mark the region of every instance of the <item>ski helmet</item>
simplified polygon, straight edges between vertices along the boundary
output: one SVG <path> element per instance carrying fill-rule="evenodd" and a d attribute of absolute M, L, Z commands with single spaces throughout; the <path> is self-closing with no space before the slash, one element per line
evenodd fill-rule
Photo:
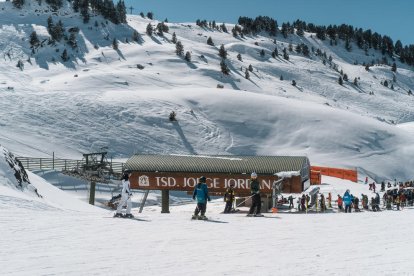
<path fill-rule="evenodd" d="M 256 178 L 257 177 L 257 173 L 256 172 L 252 172 L 251 175 L 252 178 Z"/>

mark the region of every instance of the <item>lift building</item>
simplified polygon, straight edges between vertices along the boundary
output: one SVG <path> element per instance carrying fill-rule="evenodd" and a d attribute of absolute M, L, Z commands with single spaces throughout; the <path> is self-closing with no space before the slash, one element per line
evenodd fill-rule
<path fill-rule="evenodd" d="M 282 177 L 284 176 L 282 192 L 287 193 L 301 193 L 309 187 L 310 183 L 310 165 L 308 157 L 294 156 L 212 156 L 190 155 L 144 155 L 138 154 L 131 157 L 126 163 L 124 168 L 132 173 L 130 178 L 131 188 L 145 190 L 168 190 L 193 191 L 199 177 L 204 175 L 207 179 L 207 184 L 211 193 L 223 194 L 230 185 L 234 185 L 236 194 L 239 195 L 246 195 L 250 194 L 249 180 L 251 172 L 257 172 L 261 187 L 261 193 L 271 195 L 273 184 Z"/>

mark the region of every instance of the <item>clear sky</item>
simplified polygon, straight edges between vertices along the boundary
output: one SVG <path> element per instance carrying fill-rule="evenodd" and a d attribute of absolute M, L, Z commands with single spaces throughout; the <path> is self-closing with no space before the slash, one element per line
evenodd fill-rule
<path fill-rule="evenodd" d="M 215 20 L 221 22 L 236 23 L 239 16 L 255 17 L 259 15 L 265 15 L 275 18 L 280 26 L 282 22 L 291 22 L 297 19 L 323 25 L 347 23 L 359 28 L 370 29 L 384 35 L 389 35 L 395 41 L 399 39 L 405 44 L 414 44 L 414 0 L 282 0 L 174 0 L 125 0 L 127 7 L 134 6 L 133 14 L 146 13 L 152 10 L 156 19 L 163 20 L 167 17 L 170 22 L 193 22 L 197 19 Z"/>

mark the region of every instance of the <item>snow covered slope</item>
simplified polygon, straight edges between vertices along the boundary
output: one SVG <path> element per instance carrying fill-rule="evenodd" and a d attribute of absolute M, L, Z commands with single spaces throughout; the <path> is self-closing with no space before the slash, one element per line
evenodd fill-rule
<path fill-rule="evenodd" d="M 278 154 L 307 155 L 313 164 L 358 167 L 377 177 L 410 179 L 414 177 L 411 169 L 413 162 L 412 134 L 393 124 L 414 122 L 414 98 L 406 93 L 414 88 L 414 73 L 411 68 L 397 62 L 398 69 L 395 78 L 389 66 L 374 66 L 368 71 L 360 64 L 383 58 L 379 52 L 368 50 L 368 56 L 356 46 L 348 53 L 342 44 L 332 46 L 315 38 L 314 34 L 306 33 L 303 38 L 292 34 L 286 39 L 279 35 L 275 45 L 272 38 L 263 35 L 235 39 L 231 34 L 201 28 L 191 23 L 179 24 L 169 23 L 170 32 L 163 37 L 145 35 L 147 23 L 159 23 L 136 16 L 128 17 L 128 25 L 117 26 L 106 22 L 99 16 L 92 18 L 89 24 L 83 24 L 79 14 L 71 14 L 67 10 L 51 16 L 55 22 L 61 19 L 66 29 L 76 26 L 80 28 L 77 50 L 72 50 L 63 42 L 56 45 L 45 45 L 27 62 L 30 52 L 28 36 L 35 29 L 42 39 L 48 38 L 46 27 L 50 12 L 39 11 L 34 1 L 31 12 L 21 12 L 12 8 L 10 3 L 1 3 L 0 16 L 0 52 L 6 61 L 0 63 L 0 114 L 0 142 L 20 155 L 45 156 L 55 151 L 58 157 L 80 158 L 79 152 L 93 151 L 107 145 L 114 157 L 127 157 L 136 152 L 210 154 Z M 290 44 L 304 43 L 333 57 L 333 64 L 323 64 L 323 58 L 314 53 L 308 58 L 292 51 L 288 62 L 280 56 L 275 59 L 269 54 L 277 46 L 279 53 Z M 220 74 L 218 51 L 219 44 L 224 44 L 229 53 L 228 64 L 231 70 L 230 77 Z M 186 62 L 175 54 L 175 45 L 170 42 L 173 31 L 192 56 L 192 63 Z M 337 82 L 340 69 L 351 79 L 341 87 Z M 62 63 L 60 56 L 64 48 L 70 51 L 71 61 Z M 178 123 L 173 124 L 168 121 L 168 115 L 173 109 L 177 112 Z M 239 68 L 246 69 L 251 64 L 254 69 L 248 81 Z M 141 34 L 140 43 L 130 41 L 134 28 Z M 111 43 L 114 38 L 119 39 L 119 50 L 112 49 Z M 394 85 L 394 90 L 381 85 L 385 79 Z M 17 60 L 22 60 L 25 66 L 23 71 L 16 68 Z M 207 46 L 206 41 L 210 35 L 217 46 Z M 226 89 L 217 91 L 216 84 L 223 84 Z M 259 55 L 260 49 L 265 49 L 265 58 Z M 358 87 L 351 82 L 354 78 L 358 79 Z M 243 61 L 236 59 L 238 52 L 242 55 Z M 141 70 L 137 68 L 138 64 L 145 67 Z M 296 86 L 291 85 L 292 80 L 297 82 Z"/>
<path fill-rule="evenodd" d="M 39 211 L 50 210 L 85 212 L 91 212 L 99 215 L 102 210 L 75 199 L 71 196 L 50 184 L 40 177 L 30 172 L 27 172 L 11 153 L 5 148 L 0 145 L 0 205 L 3 212 L 7 210 L 12 213 L 17 209 L 27 209 Z"/>
<path fill-rule="evenodd" d="M 220 222 L 189 221 L 194 208 L 193 204 L 171 207 L 171 214 L 160 214 L 160 207 L 148 207 L 138 217 L 144 221 L 111 218 L 109 213 L 82 213 L 52 208 L 46 209 L 32 203 L 32 208 L 12 205 L 1 195 L 0 222 L 0 263 L 3 275 L 135 275 L 139 274 L 152 275 L 276 275 L 342 275 L 346 274 L 367 275 L 409 275 L 412 270 L 412 245 L 414 241 L 412 230 L 413 209 L 406 208 L 402 211 L 365 212 L 348 214 L 332 212 L 321 214 L 305 214 L 289 213 L 269 214 L 264 218 L 249 218 L 242 214 L 220 214 L 225 204 L 220 200 L 209 203 L 207 216 Z M 347 181 L 323 177 L 323 192 L 331 191 L 342 193 L 345 187 L 356 194 L 368 192 L 368 187 Z M 58 195 L 55 200 L 63 199 Z"/>

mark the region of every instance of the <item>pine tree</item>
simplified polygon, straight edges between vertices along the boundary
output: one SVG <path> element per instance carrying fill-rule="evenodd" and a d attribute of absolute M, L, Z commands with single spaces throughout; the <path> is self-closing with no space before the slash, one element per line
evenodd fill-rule
<path fill-rule="evenodd" d="M 172 43 L 176 44 L 177 43 L 177 39 L 175 31 L 172 36 Z"/>
<path fill-rule="evenodd" d="M 24 4 L 25 4 L 25 0 L 12 0 L 12 3 L 16 8 L 21 9 Z"/>
<path fill-rule="evenodd" d="M 292 80 L 292 86 L 296 86 L 296 81 L 294 80 Z"/>
<path fill-rule="evenodd" d="M 225 24 L 223 23 L 220 27 L 223 32 L 228 33 L 228 30 Z"/>
<path fill-rule="evenodd" d="M 228 55 L 226 50 L 225 49 L 224 45 L 222 44 L 220 47 L 219 51 L 219 55 L 224 61 L 227 57 L 227 55 Z"/>
<path fill-rule="evenodd" d="M 281 75 L 280 78 L 281 81 L 285 80 L 284 79 L 283 75 Z"/>
<path fill-rule="evenodd" d="M 73 49 L 77 48 L 77 44 L 76 35 L 75 33 L 71 33 L 69 38 L 68 43 L 72 48 Z"/>
<path fill-rule="evenodd" d="M 286 48 L 284 48 L 283 53 L 283 57 L 285 60 L 289 60 L 289 54 L 287 52 Z"/>
<path fill-rule="evenodd" d="M 150 18 L 148 19 L 153 20 L 154 16 L 153 12 L 148 12 L 147 14 L 147 18 Z"/>
<path fill-rule="evenodd" d="M 53 20 L 51 16 L 49 16 L 47 20 L 47 27 L 48 33 L 52 36 L 53 29 L 54 25 Z"/>
<path fill-rule="evenodd" d="M 387 86 L 389 85 L 387 80 L 385 80 L 383 84 L 385 87 L 389 87 Z"/>
<path fill-rule="evenodd" d="M 263 57 L 265 56 L 265 52 L 263 48 L 260 52 L 260 56 Z"/>
<path fill-rule="evenodd" d="M 229 75 L 230 71 L 226 63 L 225 64 L 225 60 L 223 59 L 220 64 L 221 70 L 221 72 L 225 75 Z"/>
<path fill-rule="evenodd" d="M 140 33 L 139 35 L 138 31 L 134 30 L 132 36 L 132 40 L 136 42 L 139 42 L 140 40 Z"/>
<path fill-rule="evenodd" d="M 127 23 L 126 13 L 127 15 L 127 13 L 125 4 L 123 0 L 119 0 L 116 6 L 117 21 L 120 23 Z"/>
<path fill-rule="evenodd" d="M 146 31 L 147 35 L 152 36 L 153 34 L 153 28 L 151 24 L 152 23 L 148 23 L 147 28 L 146 26 Z"/>
<path fill-rule="evenodd" d="M 214 46 L 214 43 L 211 37 L 210 36 L 207 40 L 207 44 L 211 46 Z"/>
<path fill-rule="evenodd" d="M 243 61 L 242 58 L 241 54 L 240 53 L 237 55 L 237 59 L 240 61 Z"/>
<path fill-rule="evenodd" d="M 191 62 L 191 54 L 188 50 L 185 55 L 185 59 L 187 62 Z"/>
<path fill-rule="evenodd" d="M 89 22 L 90 18 L 89 11 L 89 0 L 84 0 L 80 1 L 80 12 L 83 18 L 83 21 L 85 24 Z"/>
<path fill-rule="evenodd" d="M 66 49 L 65 49 L 62 54 L 61 57 L 63 61 L 64 62 L 65 62 L 69 61 L 69 57 Z"/>
<path fill-rule="evenodd" d="M 183 56 L 184 52 L 184 47 L 181 42 L 182 41 L 177 41 L 176 46 L 176 54 L 179 56 Z"/>
<path fill-rule="evenodd" d="M 143 12 L 140 12 L 140 16 L 143 18 L 145 18 L 145 16 Z"/>
<path fill-rule="evenodd" d="M 250 64 L 248 68 L 249 71 L 252 72 L 253 72 L 253 66 Z"/>
<path fill-rule="evenodd" d="M 80 2 L 80 0 L 73 0 L 72 3 L 72 7 L 74 11 L 75 12 L 79 12 Z"/>
<path fill-rule="evenodd" d="M 119 48 L 118 40 L 115 38 L 114 38 L 112 43 L 112 47 L 114 50 L 118 50 Z"/>
<path fill-rule="evenodd" d="M 338 80 L 338 83 L 341 85 L 343 85 L 343 80 L 341 75 Z"/>
<path fill-rule="evenodd" d="M 343 80 L 346 81 L 348 81 L 348 75 L 345 73 L 343 76 Z"/>
<path fill-rule="evenodd" d="M 394 90 L 394 86 L 395 85 L 391 84 L 391 89 Z"/>
<path fill-rule="evenodd" d="M 32 48 L 38 47 L 38 46 L 40 42 L 38 38 L 37 33 L 34 31 L 33 31 L 30 36 L 30 44 Z"/>
<path fill-rule="evenodd" d="M 356 77 L 354 78 L 354 82 L 353 82 L 355 86 L 358 86 L 358 81 Z"/>
<path fill-rule="evenodd" d="M 248 70 L 246 70 L 245 73 L 245 77 L 246 79 L 250 79 L 250 74 Z"/>
<path fill-rule="evenodd" d="M 17 67 L 22 71 L 24 70 L 24 64 L 22 60 L 19 60 L 16 66 Z"/>
<path fill-rule="evenodd" d="M 391 69 L 392 72 L 396 72 L 397 70 L 397 66 L 395 62 L 394 62 Z"/>

